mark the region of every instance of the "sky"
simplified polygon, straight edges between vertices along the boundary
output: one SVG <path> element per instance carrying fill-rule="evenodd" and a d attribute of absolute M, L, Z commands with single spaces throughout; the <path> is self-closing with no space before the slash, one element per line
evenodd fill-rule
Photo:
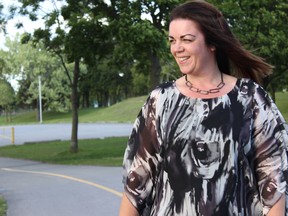
<path fill-rule="evenodd" d="M 6 25 L 6 36 L 1 30 L 0 35 L 0 49 L 8 50 L 5 46 L 5 38 L 8 37 L 12 40 L 14 39 L 17 33 L 21 34 L 25 32 L 27 32 L 32 33 L 34 29 L 38 28 L 44 25 L 44 21 L 43 20 L 39 20 L 34 22 L 30 21 L 30 19 L 26 17 L 21 16 L 17 16 L 13 19 L 8 21 Z M 17 0 L 10 0 L 8 1 L 7 0 L 0 2 L 3 4 L 4 8 L 2 12 L 6 15 L 8 15 L 9 14 L 8 7 L 13 4 L 17 5 L 19 4 Z M 11 76 L 12 77 L 8 77 L 8 80 L 11 84 L 13 88 L 17 91 L 19 86 L 18 87 L 17 77 Z M 16 24 L 21 21 L 23 23 L 23 27 L 21 29 L 17 29 Z"/>
<path fill-rule="evenodd" d="M 25 32 L 32 33 L 33 33 L 34 29 L 44 27 L 44 21 L 40 19 L 36 21 L 32 21 L 28 18 L 23 16 L 16 16 L 6 24 L 6 34 L 4 34 L 1 30 L 0 33 L 0 49 L 8 50 L 5 46 L 5 40 L 8 36 L 12 41 L 14 39 L 17 33 L 21 34 Z M 9 6 L 14 5 L 19 6 L 19 4 L 18 0 L 0 0 L 2 5 L 4 6 L 2 13 L 7 16 L 9 15 Z M 42 3 L 42 9 L 47 12 L 48 11 L 54 8 L 54 6 L 52 2 L 54 2 L 57 6 L 59 9 L 63 3 L 64 2 L 47 0 Z M 17 81 L 12 78 L 11 78 L 10 82 L 15 89 L 17 89 Z M 23 26 L 22 28 L 18 29 L 15 25 L 20 22 L 22 22 Z M 110 0 L 103 0 L 108 4 L 110 4 Z"/>
<path fill-rule="evenodd" d="M 0 48 L 5 49 L 5 37 L 8 37 L 12 39 L 16 37 L 17 31 L 20 35 L 21 34 L 25 32 L 32 33 L 34 29 L 40 28 L 40 27 L 44 26 L 44 21 L 40 20 L 32 22 L 29 18 L 21 16 L 17 16 L 13 19 L 8 21 L 8 22 L 6 26 L 6 30 L 7 34 L 5 36 L 3 32 L 0 32 Z M 4 7 L 3 14 L 8 14 L 9 13 L 8 9 L 10 5 L 16 5 L 20 6 L 17 0 L 0 0 Z M 48 10 L 54 8 L 53 1 L 49 0 L 43 2 L 41 6 L 44 10 L 45 11 L 50 11 Z M 24 27 L 20 28 L 22 29 L 18 29 L 14 26 L 20 21 L 22 22 Z M 58 1 L 54 1 L 58 8 L 60 8 L 62 3 L 63 6 L 63 2 Z M 110 4 L 110 0 L 103 0 L 108 4 Z"/>
<path fill-rule="evenodd" d="M 44 21 L 42 20 L 40 20 L 32 22 L 29 18 L 22 16 L 17 16 L 13 19 L 8 21 L 7 25 L 6 26 L 6 35 L 2 32 L 0 32 L 0 49 L 3 48 L 5 49 L 5 38 L 8 37 L 12 39 L 15 38 L 15 37 L 17 33 L 21 34 L 25 32 L 27 32 L 32 33 L 34 29 L 44 26 Z M 8 7 L 11 5 L 19 5 L 18 1 L 16 0 L 8 0 L 10 1 L 4 0 L 6 1 L 2 1 L 2 3 L 4 6 L 3 13 L 7 15 L 9 14 Z M 17 29 L 17 27 L 15 26 L 18 22 L 22 22 L 23 23 L 23 27 L 21 29 Z M 48 5 L 50 1 L 45 1 L 47 2 L 45 6 L 44 4 L 44 7 L 47 8 L 51 7 L 51 5 Z"/>

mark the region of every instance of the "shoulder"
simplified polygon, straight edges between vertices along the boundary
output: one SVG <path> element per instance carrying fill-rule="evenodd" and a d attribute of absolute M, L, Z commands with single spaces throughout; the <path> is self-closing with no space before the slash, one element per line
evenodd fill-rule
<path fill-rule="evenodd" d="M 168 81 L 163 83 L 162 83 L 158 85 L 155 89 L 157 89 L 163 91 L 164 91 L 172 87 L 175 81 Z"/>
<path fill-rule="evenodd" d="M 148 97 L 144 106 L 145 107 L 155 107 L 153 108 L 159 107 L 157 108 L 162 107 L 165 102 L 165 101 L 169 100 L 174 97 L 173 96 L 175 92 L 175 85 L 174 81 L 168 81 L 170 82 L 165 82 L 160 84 L 151 91 Z"/>
<path fill-rule="evenodd" d="M 252 106 L 252 109 L 254 113 L 254 118 L 258 118 L 259 125 L 264 124 L 264 122 L 268 119 L 270 120 L 266 122 L 279 121 L 280 124 L 282 124 L 280 122 L 285 122 L 285 121 L 279 109 L 268 92 L 262 86 L 250 79 L 246 78 L 241 78 L 238 83 L 239 91 L 238 96 L 238 100 L 245 101 L 250 101 Z"/>
<path fill-rule="evenodd" d="M 174 89 L 173 86 L 174 88 L 174 84 L 175 82 L 173 81 L 166 81 L 168 82 L 164 82 L 160 84 L 151 91 L 150 96 L 158 96 L 162 94 L 164 94 Z"/>
<path fill-rule="evenodd" d="M 237 81 L 237 86 L 239 89 L 240 94 L 244 95 L 251 96 L 255 99 L 260 98 L 266 98 L 270 100 L 270 98 L 268 92 L 259 84 L 255 82 L 251 79 L 247 78 L 242 78 Z"/>
<path fill-rule="evenodd" d="M 173 91 L 174 88 L 173 87 L 175 86 L 174 81 L 167 81 L 162 83 L 157 86 L 150 92 L 146 101 L 146 103 L 149 101 L 153 100 L 153 101 L 162 95 L 165 95 L 165 93 Z"/>

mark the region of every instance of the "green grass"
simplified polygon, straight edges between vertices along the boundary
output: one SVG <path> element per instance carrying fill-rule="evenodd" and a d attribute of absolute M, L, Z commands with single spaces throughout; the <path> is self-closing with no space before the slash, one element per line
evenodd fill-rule
<path fill-rule="evenodd" d="M 5 216 L 6 214 L 7 209 L 7 205 L 5 200 L 1 195 L 0 197 L 0 216 Z"/>
<path fill-rule="evenodd" d="M 78 153 L 72 153 L 69 151 L 70 143 L 69 141 L 54 141 L 50 142 L 36 143 L 21 145 L 13 145 L 1 147 L 0 157 L 5 157 L 23 159 L 27 159 L 36 161 L 40 161 L 46 163 L 60 164 L 75 165 L 90 165 L 113 166 L 121 166 L 123 158 L 124 151 L 127 144 L 128 137 L 110 137 L 112 138 L 99 139 L 79 140 L 78 147 L 79 145 L 79 149 Z"/>
<path fill-rule="evenodd" d="M 105 108 L 100 109 L 86 110 L 80 111 L 79 116 L 80 114 L 80 119 L 79 117 L 80 122 L 130 122 L 134 122 L 135 119 L 140 110 L 140 109 L 143 105 L 147 97 L 148 96 L 141 96 L 143 97 L 132 98 L 116 104 L 112 106 Z"/>
<path fill-rule="evenodd" d="M 115 137 L 115 138 L 83 140 L 78 140 L 79 152 L 76 154 L 70 153 L 70 141 L 57 141 L 42 143 L 38 143 L 15 146 L 8 146 L 0 147 L 0 157 L 6 157 L 32 160 L 39 161 L 46 163 L 80 165 L 92 165 L 115 166 L 121 166 L 123 158 L 124 150 L 127 144 L 128 137 Z M 143 96 L 129 99 L 114 105 L 107 108 L 92 109 L 85 109 L 79 110 L 79 122 L 85 123 L 98 122 L 134 122 L 135 119 L 145 101 L 148 96 Z M 56 123 L 71 122 L 71 113 L 43 112 L 43 123 Z M 27 112 L 14 116 L 12 124 L 29 124 L 36 123 L 36 112 Z M 0 117 L 0 125 L 6 125 L 5 117 Z"/>
<path fill-rule="evenodd" d="M 276 95 L 276 103 L 279 109 L 283 115 L 286 121 L 288 121 L 288 92 L 277 92 Z"/>
<path fill-rule="evenodd" d="M 79 109 L 79 122 L 82 123 L 105 122 L 134 122 L 135 119 L 145 101 L 148 96 L 137 97 L 128 99 L 118 103 L 106 108 L 99 108 Z M 62 113 L 56 112 L 51 112 L 45 111 L 42 116 L 43 120 L 43 123 L 70 123 L 72 118 L 71 112 Z M 20 114 L 13 116 L 13 120 L 10 124 L 28 124 L 37 123 L 37 115 L 36 111 L 31 111 L 33 112 L 28 112 Z M 5 116 L 0 116 L 0 125 L 7 125 Z"/>

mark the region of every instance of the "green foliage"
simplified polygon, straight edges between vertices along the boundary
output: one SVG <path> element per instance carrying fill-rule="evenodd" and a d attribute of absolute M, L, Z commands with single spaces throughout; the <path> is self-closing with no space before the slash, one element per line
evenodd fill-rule
<path fill-rule="evenodd" d="M 6 32 L 6 27 L 7 21 L 5 17 L 5 16 L 2 11 L 4 7 L 1 1 L 0 4 L 0 33 Z"/>
<path fill-rule="evenodd" d="M 146 76 L 142 73 L 138 73 L 137 69 L 133 70 L 132 68 L 133 84 L 133 93 L 136 95 L 144 95 L 149 93 L 149 86 L 146 84 L 150 82 L 149 81 L 148 77 Z"/>
<path fill-rule="evenodd" d="M 43 78 L 44 108 L 58 109 L 64 111 L 68 108 L 68 96 L 71 92 L 70 87 L 77 87 L 79 107 L 89 107 L 95 101 L 104 106 L 112 104 L 130 96 L 140 95 L 149 91 L 151 87 L 160 82 L 178 78 L 180 74 L 176 65 L 169 52 L 169 46 L 167 42 L 167 35 L 169 15 L 171 9 L 186 0 L 161 0 L 157 1 L 141 0 L 110 0 L 110 4 L 104 3 L 107 1 L 81 1 L 69 0 L 60 7 L 42 11 L 41 14 L 45 20 L 45 25 L 22 38 L 22 42 L 36 44 L 41 41 L 43 49 L 53 52 L 59 59 L 50 68 L 52 72 Z M 287 37 L 287 25 L 288 3 L 284 0 L 273 1 L 269 0 L 262 1 L 236 0 L 211 0 L 223 13 L 237 36 L 246 48 L 261 56 L 275 66 L 274 75 L 268 78 L 265 84 L 272 92 L 288 87 L 288 78 L 286 58 L 288 54 Z M 41 70 L 36 71 L 37 65 L 48 63 L 33 60 L 31 64 L 25 63 L 24 71 L 33 71 L 34 75 L 29 75 L 21 84 L 22 99 L 36 107 L 37 101 L 37 83 L 32 84 L 28 80 L 36 80 Z M 30 18 L 35 19 L 34 15 L 41 7 L 43 0 L 27 0 L 18 10 L 14 9 L 10 13 L 18 12 L 27 16 L 31 14 Z M 13 67 L 6 67 L 5 74 L 16 74 L 21 70 L 20 65 L 31 55 L 27 51 L 21 58 L 13 63 Z M 67 63 L 77 61 L 82 62 L 79 77 L 75 70 Z M 8 54 L 4 63 L 9 63 L 15 61 Z M 16 53 L 20 45 L 16 45 L 8 51 Z M 77 75 L 76 80 L 79 84 L 72 85 L 74 75 Z M 60 85 L 56 85 L 57 80 L 61 80 Z M 68 77 L 63 78 L 62 73 Z M 124 74 L 123 78 L 118 76 Z"/>
<path fill-rule="evenodd" d="M 271 64 L 275 66 L 273 75 L 266 80 L 265 87 L 269 85 L 274 92 L 278 90 L 278 91 L 288 87 L 288 67 L 287 63 L 288 47 L 288 43 L 287 39 L 288 35 L 288 28 L 285 27 L 288 21 L 288 2 L 285 0 L 277 0 L 279 1 L 269 0 L 262 1 L 238 0 L 234 1 L 230 0 L 223 1 L 217 0 L 213 0 L 212 3 L 215 3 L 227 19 L 231 26 L 234 32 L 247 49 L 251 50 L 256 54 L 264 58 Z"/>
<path fill-rule="evenodd" d="M 15 95 L 14 90 L 10 84 L 10 83 L 5 80 L 1 79 L 0 80 L 0 93 L 1 91 L 0 98 L 0 106 L 4 107 L 9 106 L 10 106 L 14 103 L 15 99 Z"/>
<path fill-rule="evenodd" d="M 5 63 L 4 58 L 3 60 L 0 56 L 0 78 L 4 77 L 6 64 Z"/>
<path fill-rule="evenodd" d="M 13 41 L 9 39 L 6 40 L 6 45 L 9 51 L 0 51 L 0 57 L 5 63 L 5 70 L 2 72 L 7 76 L 17 79 L 19 87 L 16 89 L 17 93 L 17 97 L 16 98 L 18 106 L 31 106 L 36 109 L 39 96 L 39 81 L 38 77 L 41 76 L 43 105 L 44 109 L 48 109 L 62 111 L 70 109 L 70 91 L 67 78 L 63 72 L 60 60 L 56 58 L 46 51 L 40 43 L 38 46 L 32 46 L 32 42 L 28 42 L 27 44 L 21 44 L 19 41 L 19 35 Z"/>
<path fill-rule="evenodd" d="M 147 76 L 150 83 L 147 83 L 146 88 L 150 89 L 159 84 L 160 80 L 161 65 L 159 63 L 161 58 L 166 59 L 169 54 L 169 50 L 166 42 L 167 38 L 165 31 L 167 29 L 168 17 L 171 10 L 176 4 L 184 1 L 142 1 L 139 0 L 135 1 L 115 1 L 115 11 L 117 11 L 118 19 L 113 19 L 110 26 L 114 29 L 117 41 L 117 44 L 115 45 L 114 58 L 119 64 L 129 64 L 133 65 L 136 62 L 137 73 L 142 73 Z"/>
<path fill-rule="evenodd" d="M 14 90 L 10 84 L 10 83 L 3 79 L 0 79 L 0 109 L 1 107 L 4 111 L 6 115 L 6 120 L 7 122 L 11 122 L 11 116 L 12 108 L 15 102 L 15 94 Z M 1 112 L 1 108 L 0 110 Z"/>

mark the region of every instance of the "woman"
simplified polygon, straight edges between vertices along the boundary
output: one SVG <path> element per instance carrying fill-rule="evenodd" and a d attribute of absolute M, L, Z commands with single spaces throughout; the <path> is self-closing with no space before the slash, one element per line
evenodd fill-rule
<path fill-rule="evenodd" d="M 227 23 L 221 13 L 213 6 L 203 1 L 190 1 L 177 7 L 172 11 L 169 28 L 170 49 L 183 75 L 174 82 L 169 82 L 161 85 L 152 91 L 137 118 L 124 157 L 124 164 L 125 172 L 124 176 L 125 190 L 120 209 L 120 216 L 148 215 L 159 216 L 181 215 L 185 216 L 236 215 L 258 216 L 263 215 L 285 215 L 285 211 L 287 171 L 287 158 L 288 130 L 285 126 L 285 121 L 275 104 L 258 84 L 260 80 L 271 72 L 272 67 L 260 58 L 245 50 L 231 32 Z"/>

